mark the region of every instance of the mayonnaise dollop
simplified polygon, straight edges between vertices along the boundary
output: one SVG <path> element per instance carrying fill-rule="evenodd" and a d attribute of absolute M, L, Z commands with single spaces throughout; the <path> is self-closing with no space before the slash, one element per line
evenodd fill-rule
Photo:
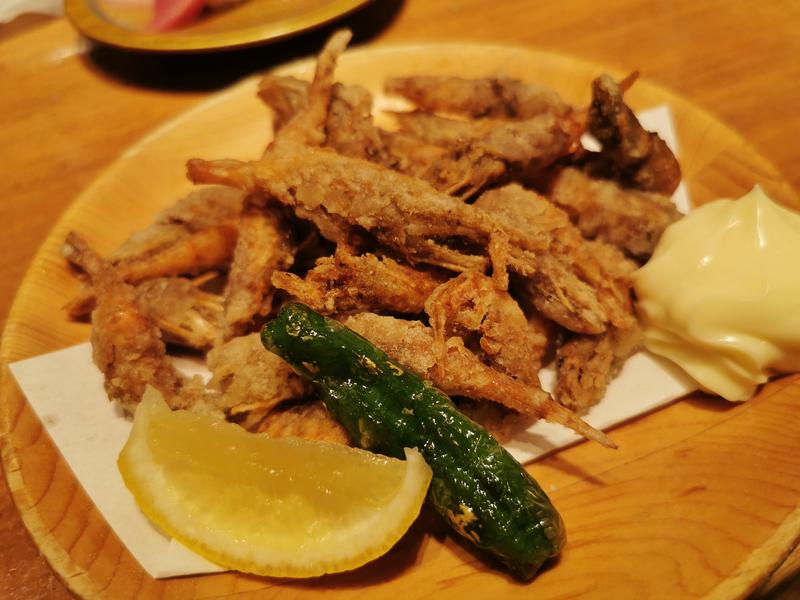
<path fill-rule="evenodd" d="M 645 333 L 645 345 L 651 351 L 672 360 L 707 390 L 733 401 L 742 401 L 752 396 L 756 387 L 774 373 L 800 370 L 800 215 L 778 205 L 768 198 L 757 185 L 751 192 L 737 200 L 718 200 L 702 206 L 666 229 L 648 263 L 634 274 L 634 285 Z"/>

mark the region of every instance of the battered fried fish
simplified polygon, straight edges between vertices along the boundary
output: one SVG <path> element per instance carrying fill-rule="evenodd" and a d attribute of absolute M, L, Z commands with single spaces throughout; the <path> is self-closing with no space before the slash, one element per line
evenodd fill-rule
<path fill-rule="evenodd" d="M 237 223 L 242 207 L 244 194 L 235 188 L 220 186 L 205 186 L 189 194 L 175 205 L 160 213 L 153 224 L 134 234 L 108 257 L 118 277 L 129 283 L 136 283 L 153 278 L 183 275 L 198 275 L 210 270 L 225 270 L 231 259 L 238 234 Z M 94 297 L 90 287 L 84 287 L 77 296 L 68 303 L 66 308 L 71 318 L 79 318 L 91 311 L 94 305 Z"/>
<path fill-rule="evenodd" d="M 282 401 L 301 398 L 308 394 L 309 389 L 304 379 L 293 372 L 290 366 L 276 355 L 266 351 L 260 341 L 258 332 L 234 338 L 210 351 L 207 357 L 207 364 L 212 374 L 208 387 L 220 393 L 219 407 L 225 409 L 227 414 L 234 416 L 249 412 L 265 415 Z"/>
<path fill-rule="evenodd" d="M 612 329 L 605 333 L 597 336 L 579 335 L 574 336 L 557 349 L 555 362 L 557 377 L 555 396 L 558 401 L 577 412 L 581 412 L 599 402 L 605 394 L 608 384 L 618 373 L 624 361 L 638 349 L 641 341 L 641 332 L 637 324 L 626 330 Z"/>
<path fill-rule="evenodd" d="M 434 338 L 432 330 L 418 321 L 409 321 L 366 313 L 362 313 L 343 320 L 345 325 L 363 336 L 379 347 L 398 362 L 432 383 L 447 394 L 475 399 L 489 400 L 521 413 L 561 424 L 572 429 L 581 435 L 609 447 L 617 447 L 606 435 L 587 424 L 563 406 L 556 402 L 539 387 L 527 385 L 484 364 L 466 348 L 460 338 L 452 337 L 447 340 L 445 358 L 443 368 L 436 368 L 436 358 L 433 351 Z"/>
<path fill-rule="evenodd" d="M 252 430 L 260 433 L 264 433 L 272 437 L 296 437 L 306 439 L 351 445 L 349 437 L 346 431 L 330 414 L 320 400 L 313 400 L 305 403 L 289 403 L 279 406 L 264 417 Z"/>
<path fill-rule="evenodd" d="M 293 115 L 275 137 L 273 144 L 280 140 L 319 146 L 325 142 L 325 124 L 327 119 L 334 83 L 334 74 L 338 57 L 344 51 L 353 34 L 348 30 L 338 30 L 331 37 L 318 55 L 314 77 L 309 89 L 307 103 L 304 108 Z"/>
<path fill-rule="evenodd" d="M 333 87 L 329 106 L 324 126 L 325 138 L 324 145 L 331 148 L 344 155 L 361 158 L 391 167 L 399 161 L 387 147 L 383 136 L 389 134 L 374 125 L 372 117 L 372 96 L 364 87 L 337 83 Z M 272 109 L 275 115 L 274 128 L 278 133 L 283 125 L 296 114 L 307 109 L 310 83 L 291 77 L 268 75 L 260 82 L 259 95 Z"/>
<path fill-rule="evenodd" d="M 242 209 L 245 194 L 240 189 L 224 186 L 198 186 L 177 202 L 157 215 L 152 225 L 136 232 L 108 256 L 109 260 L 115 265 L 121 262 L 132 262 L 157 253 L 173 245 L 180 239 L 202 230 L 236 222 Z"/>
<path fill-rule="evenodd" d="M 546 113 L 562 117 L 570 116 L 573 109 L 553 90 L 544 86 L 514 79 L 501 77 L 478 79 L 466 79 L 458 77 L 438 76 L 391 77 L 385 84 L 385 88 L 388 93 L 402 96 L 413 102 L 420 109 L 431 112 L 453 113 L 472 118 L 527 119 Z"/>
<path fill-rule="evenodd" d="M 580 233 L 570 222 L 568 216 L 545 198 L 516 184 L 511 184 L 483 194 L 475 204 L 504 225 L 506 231 L 530 232 L 536 231 L 549 240 L 547 251 L 536 254 L 538 267 L 531 277 L 520 279 L 520 286 L 525 291 L 525 295 L 543 315 L 569 330 L 580 333 L 597 334 L 604 331 L 607 323 L 627 329 L 633 320 L 628 281 L 611 276 L 597 260 L 594 252 Z"/>
<path fill-rule="evenodd" d="M 211 408 L 200 378 L 187 379 L 178 372 L 169 360 L 158 329 L 139 309 L 133 287 L 123 281 L 112 266 L 98 254 L 79 235 L 70 232 L 62 249 L 62 254 L 72 263 L 83 269 L 91 280 L 96 299 L 96 307 L 92 313 L 92 346 L 94 362 L 104 375 L 104 383 L 109 399 L 119 402 L 126 412 L 132 415 L 147 385 L 152 385 L 160 391 L 171 408 L 207 410 Z"/>
<path fill-rule="evenodd" d="M 284 76 L 268 74 L 261 79 L 257 94 L 264 103 L 272 109 L 273 115 L 272 129 L 275 134 L 296 114 L 307 107 L 309 82 L 290 76 Z"/>
<path fill-rule="evenodd" d="M 333 256 L 321 258 L 303 279 L 289 272 L 277 272 L 272 275 L 272 284 L 317 311 L 327 314 L 363 311 L 370 312 L 387 312 L 417 314 L 423 311 L 425 299 L 445 278 L 432 272 L 414 269 L 398 262 L 389 257 L 379 257 L 371 253 L 356 255 L 345 246 L 339 246 Z"/>
<path fill-rule="evenodd" d="M 434 290 L 425 302 L 425 309 L 429 317 L 435 340 L 434 351 L 438 363 L 444 363 L 447 339 L 455 335 L 467 341 L 473 333 L 478 335 L 478 348 L 489 364 L 497 369 L 530 385 L 539 386 L 538 372 L 548 345 L 546 330 L 540 326 L 542 322 L 534 320 L 529 321 L 516 301 L 506 290 L 499 289 L 491 278 L 474 271 L 468 271 L 442 284 Z"/>
<path fill-rule="evenodd" d="M 224 295 L 224 305 L 225 339 L 246 333 L 254 316 L 268 314 L 271 308 L 272 300 L 270 278 L 275 271 L 291 266 L 294 256 L 291 226 L 282 215 L 281 208 L 270 203 L 260 206 L 250 200 L 240 218 L 238 226 L 238 238 L 230 268 Z"/>
<path fill-rule="evenodd" d="M 586 237 L 603 241 L 616 246 L 640 259 L 647 259 L 652 253 L 665 227 L 682 217 L 669 197 L 659 194 L 621 188 L 618 184 L 612 181 L 593 178 L 576 168 L 565 168 L 554 178 L 549 193 L 549 198 L 568 213 L 575 224 Z"/>
<path fill-rule="evenodd" d="M 463 198 L 471 196 L 488 184 L 500 179 L 522 174 L 534 178 L 544 169 L 558 159 L 571 153 L 576 147 L 584 126 L 581 121 L 570 118 L 557 118 L 548 112 L 522 121 L 507 122 L 492 120 L 467 121 L 451 119 L 429 113 L 417 112 L 395 113 L 402 132 L 416 137 L 424 143 L 446 147 L 445 160 L 433 163 L 423 177 L 447 193 Z"/>
<path fill-rule="evenodd" d="M 602 144 L 602 152 L 591 155 L 586 165 L 593 174 L 614 179 L 625 186 L 669 195 L 673 193 L 680 182 L 681 172 L 679 163 L 664 141 L 656 133 L 645 131 L 629 107 L 624 103 L 620 87 L 609 75 L 602 75 L 592 82 L 592 100 L 588 117 L 588 131 Z"/>
<path fill-rule="evenodd" d="M 446 195 L 439 193 L 423 181 L 400 174 L 370 162 L 340 155 L 327 149 L 289 143 L 278 144 L 259 162 L 246 163 L 229 160 L 216 161 L 190 160 L 187 165 L 190 178 L 197 182 L 224 182 L 254 192 L 261 191 L 288 206 L 301 208 L 305 215 L 315 214 L 340 220 L 352 227 L 359 227 L 371 233 L 381 242 L 400 253 L 412 264 L 422 262 L 457 270 L 486 267 L 488 263 L 484 249 L 496 228 L 494 222 L 484 214 Z M 460 237 L 476 246 L 474 253 L 450 246 L 452 239 Z"/>
<path fill-rule="evenodd" d="M 148 279 L 135 287 L 135 296 L 138 307 L 158 328 L 167 342 L 201 350 L 209 349 L 219 337 L 222 330 L 223 320 L 223 300 L 221 296 L 204 291 L 200 287 L 205 279 L 192 280 L 178 277 Z"/>

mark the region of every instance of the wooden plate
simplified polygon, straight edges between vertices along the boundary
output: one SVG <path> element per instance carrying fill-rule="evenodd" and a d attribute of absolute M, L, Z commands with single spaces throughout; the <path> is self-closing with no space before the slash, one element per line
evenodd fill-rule
<path fill-rule="evenodd" d="M 436 519 L 425 515 L 389 554 L 357 571 L 308 581 L 281 581 L 231 573 L 156 581 L 149 578 L 127 552 L 79 486 L 25 400 L 4 370 L 0 398 L 5 430 L 2 455 L 10 485 L 25 522 L 48 560 L 76 593 L 90 598 L 211 597 L 268 590 L 270 597 L 305 597 L 325 592 L 327 598 L 367 595 L 386 598 L 427 595 L 458 598 L 528 594 L 541 599 L 582 595 L 617 598 L 740 597 L 757 588 L 786 557 L 800 536 L 800 377 L 794 376 L 770 383 L 751 402 L 735 405 L 699 394 L 615 429 L 616 453 L 584 442 L 531 465 L 530 469 L 555 501 L 567 524 L 570 540 L 561 558 L 530 583 L 521 585 L 489 567 L 444 531 Z M 57 251 L 68 230 L 77 229 L 102 251 L 110 250 L 190 187 L 184 176 L 184 160 L 191 156 L 257 158 L 269 138 L 270 118 L 254 94 L 256 82 L 253 78 L 217 95 L 148 136 L 113 164 L 66 212 L 38 253 L 12 308 L 1 351 L 4 364 L 87 340 L 88 326 L 67 321 L 60 307 L 78 288 Z M 587 102 L 590 80 L 605 69 L 569 58 L 522 49 L 468 45 L 440 45 L 358 50 L 341 57 L 339 80 L 365 85 L 376 93 L 387 75 L 452 73 L 471 77 L 501 73 L 551 84 L 572 102 Z M 644 80 L 628 96 L 635 109 L 666 102 L 674 109 L 684 170 L 694 201 L 742 194 L 758 181 L 776 198 L 797 208 L 799 199 L 773 168 L 738 136 L 707 113 Z M 287 66 L 282 71 L 310 75 L 310 62 Z"/>
<path fill-rule="evenodd" d="M 149 33 L 141 29 L 149 20 L 146 10 L 115 7 L 112 2 L 101 0 L 65 0 L 65 14 L 80 32 L 98 42 L 129 49 L 163 52 L 185 52 L 222 50 L 276 41 L 322 25 L 350 13 L 371 0 L 249 0 L 239 5 L 204 16 L 194 23 L 178 30 L 160 33 Z"/>

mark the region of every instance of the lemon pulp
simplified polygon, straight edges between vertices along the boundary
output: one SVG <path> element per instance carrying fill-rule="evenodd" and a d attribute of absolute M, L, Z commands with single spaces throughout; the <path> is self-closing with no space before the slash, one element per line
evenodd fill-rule
<path fill-rule="evenodd" d="M 144 513 L 167 533 L 201 555 L 227 568 L 265 575 L 289 577 L 307 577 L 356 568 L 388 551 L 401 538 L 418 514 L 431 478 L 431 470 L 416 449 L 407 449 L 404 461 L 341 445 L 290 438 L 272 439 L 251 433 L 215 417 L 169 409 L 158 392 L 149 387 L 137 409 L 132 432 L 118 459 L 120 473 Z"/>

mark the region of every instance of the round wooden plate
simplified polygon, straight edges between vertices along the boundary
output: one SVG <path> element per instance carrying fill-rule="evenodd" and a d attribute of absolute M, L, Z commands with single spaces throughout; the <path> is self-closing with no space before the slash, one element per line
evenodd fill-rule
<path fill-rule="evenodd" d="M 142 30 L 148 18 L 145 10 L 115 9 L 111 0 L 106 4 L 97 0 L 65 0 L 65 13 L 79 31 L 93 40 L 121 48 L 159 52 L 188 52 L 222 50 L 276 41 L 322 25 L 346 15 L 369 2 L 370 0 L 295 0 L 288 1 L 262 0 L 249 0 L 228 9 L 205 15 L 190 25 L 173 31 L 153 33 Z"/>
<path fill-rule="evenodd" d="M 401 543 L 381 559 L 353 572 L 306 581 L 284 581 L 230 573 L 156 581 L 147 576 L 126 551 L 76 481 L 5 369 L 0 396 L 4 427 L 2 455 L 10 486 L 25 522 L 49 561 L 76 593 L 85 597 L 124 598 L 174 597 L 205 598 L 262 591 L 271 597 L 306 597 L 325 592 L 327 598 L 367 595 L 386 598 L 427 596 L 465 598 L 526 594 L 540 599 L 581 595 L 618 598 L 740 597 L 757 588 L 788 555 L 800 535 L 800 376 L 771 382 L 751 401 L 736 405 L 698 394 L 613 430 L 618 452 L 583 442 L 529 466 L 560 509 L 568 527 L 569 542 L 562 556 L 528 584 L 520 584 L 487 565 L 445 531 L 436 519 L 424 514 Z M 190 188 L 183 167 L 188 157 L 256 159 L 270 137 L 270 116 L 255 96 L 256 80 L 251 78 L 212 98 L 160 128 L 118 159 L 67 211 L 39 251 L 12 308 L 1 350 L 4 364 L 87 340 L 88 325 L 68 322 L 61 308 L 78 288 L 58 252 L 67 231 L 77 229 L 100 251 L 108 251 Z M 573 59 L 524 49 L 469 45 L 424 46 L 357 50 L 343 55 L 338 73 L 340 81 L 363 84 L 377 94 L 386 76 L 420 73 L 480 76 L 500 73 L 549 84 L 576 104 L 588 101 L 590 80 L 605 69 Z M 635 109 L 666 103 L 672 107 L 679 135 L 681 160 L 694 202 L 740 195 L 758 181 L 778 200 L 798 208 L 798 198 L 771 166 L 734 133 L 705 112 L 645 80 L 636 84 L 627 97 Z M 281 69 L 307 78 L 312 70 L 308 60 Z"/>

